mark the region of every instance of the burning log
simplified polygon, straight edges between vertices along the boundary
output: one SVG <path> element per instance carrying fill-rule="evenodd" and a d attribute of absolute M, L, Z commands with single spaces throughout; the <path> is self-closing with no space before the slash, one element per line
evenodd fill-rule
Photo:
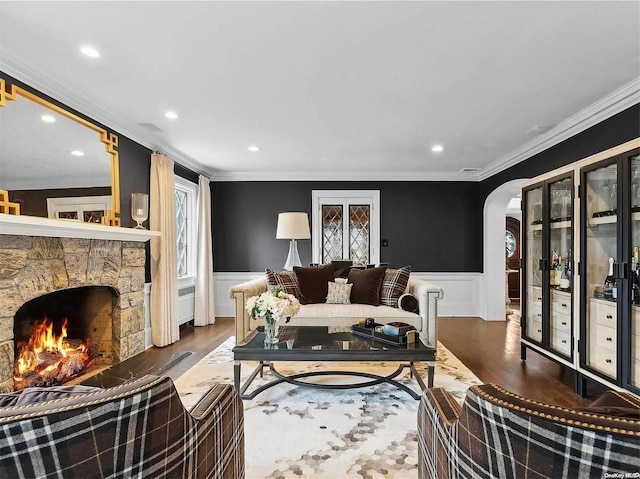
<path fill-rule="evenodd" d="M 90 345 L 88 339 L 84 342 L 79 339 L 67 339 L 67 320 L 63 322 L 62 333 L 58 336 L 53 333 L 53 324 L 46 319 L 42 322 L 36 323 L 34 333 L 26 344 L 21 348 L 19 356 L 14 366 L 14 390 L 37 386 L 48 386 L 62 384 L 77 376 L 95 363 L 90 356 Z"/>

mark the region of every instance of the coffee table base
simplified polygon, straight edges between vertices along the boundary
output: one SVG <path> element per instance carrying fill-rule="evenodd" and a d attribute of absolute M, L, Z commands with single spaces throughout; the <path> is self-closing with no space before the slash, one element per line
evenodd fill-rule
<path fill-rule="evenodd" d="M 240 382 L 241 361 L 235 360 L 234 365 L 234 384 L 242 399 L 252 399 L 265 390 L 284 382 L 299 386 L 303 386 L 324 389 L 351 389 L 371 386 L 384 383 L 390 384 L 406 392 L 418 401 L 422 395 L 405 385 L 394 380 L 405 368 L 409 369 L 411 377 L 416 379 L 421 391 L 427 388 L 415 367 L 414 362 L 407 364 L 400 364 L 396 370 L 387 376 L 382 376 L 371 373 L 352 371 L 317 371 L 300 373 L 289 376 L 284 375 L 275 369 L 274 365 L 269 361 L 261 361 L 241 387 Z M 338 376 L 353 376 L 373 379 L 370 381 L 347 384 L 318 384 L 298 380 L 302 378 L 327 375 Z M 246 392 L 258 374 L 263 377 L 266 366 L 278 378 L 257 388 L 249 393 Z M 428 362 L 428 370 L 427 383 L 429 388 L 433 387 L 434 363 Z"/>

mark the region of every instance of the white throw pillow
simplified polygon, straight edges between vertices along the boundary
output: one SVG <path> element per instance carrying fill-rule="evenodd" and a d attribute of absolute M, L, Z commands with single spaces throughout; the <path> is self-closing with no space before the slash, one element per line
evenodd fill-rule
<path fill-rule="evenodd" d="M 352 283 L 342 283 L 328 282 L 328 294 L 326 300 L 326 304 L 350 304 L 350 296 L 352 287 Z"/>

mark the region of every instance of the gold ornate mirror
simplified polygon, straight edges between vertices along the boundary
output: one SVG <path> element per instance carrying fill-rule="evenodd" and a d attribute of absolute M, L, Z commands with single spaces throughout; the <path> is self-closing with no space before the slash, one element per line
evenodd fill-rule
<path fill-rule="evenodd" d="M 20 204 L 21 214 L 119 225 L 119 220 L 116 216 L 120 209 L 118 137 L 105 129 L 39 97 L 35 94 L 0 78 L 0 190 L 9 191 L 9 201 Z"/>

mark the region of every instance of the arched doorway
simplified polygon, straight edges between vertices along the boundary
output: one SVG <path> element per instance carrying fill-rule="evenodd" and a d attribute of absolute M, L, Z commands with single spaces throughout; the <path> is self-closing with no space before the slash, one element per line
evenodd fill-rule
<path fill-rule="evenodd" d="M 485 202 L 483 218 L 484 222 L 483 237 L 483 279 L 481 285 L 481 317 L 486 320 L 495 320 L 504 321 L 506 317 L 505 290 L 505 251 L 506 211 L 511 199 L 518 194 L 525 179 L 516 179 L 503 184 L 490 193 Z"/>

